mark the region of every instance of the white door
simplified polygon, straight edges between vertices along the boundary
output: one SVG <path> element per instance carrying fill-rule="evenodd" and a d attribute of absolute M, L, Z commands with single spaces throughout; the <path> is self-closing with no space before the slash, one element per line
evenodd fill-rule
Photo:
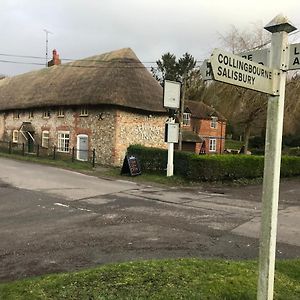
<path fill-rule="evenodd" d="M 88 159 L 88 136 L 84 134 L 81 134 L 77 136 L 77 159 L 83 161 L 87 161 Z"/>

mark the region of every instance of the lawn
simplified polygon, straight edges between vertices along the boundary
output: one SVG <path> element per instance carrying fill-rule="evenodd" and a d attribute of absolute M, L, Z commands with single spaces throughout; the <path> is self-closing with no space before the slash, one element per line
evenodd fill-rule
<path fill-rule="evenodd" d="M 238 299 L 243 300 L 256 299 L 257 267 L 257 262 L 249 261 L 206 260 L 194 259 L 178 259 L 176 260 L 163 260 L 134 262 L 106 265 L 96 268 L 73 273 L 59 274 L 50 275 L 8 283 L 0 285 L 0 298 L 8 300 L 29 299 L 91 299 L 201 299 Z M 274 299 L 291 300 L 300 298 L 300 260 L 285 260 L 276 262 L 275 289 Z"/>

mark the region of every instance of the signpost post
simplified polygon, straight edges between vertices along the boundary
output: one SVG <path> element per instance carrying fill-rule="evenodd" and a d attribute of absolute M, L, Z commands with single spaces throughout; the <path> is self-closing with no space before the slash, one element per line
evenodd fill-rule
<path fill-rule="evenodd" d="M 264 28 L 272 33 L 271 50 L 271 56 L 272 58 L 270 67 L 279 69 L 278 95 L 269 97 L 268 102 L 267 123 L 266 134 L 264 172 L 262 204 L 261 230 L 260 239 L 259 268 L 259 274 L 257 296 L 257 300 L 269 300 L 273 299 L 275 261 L 278 207 L 279 189 L 281 156 L 282 136 L 284 109 L 284 105 L 286 78 L 286 74 L 288 62 L 288 34 L 296 29 L 284 16 L 277 16 Z"/>
<path fill-rule="evenodd" d="M 173 165 L 174 149 L 174 143 L 178 141 L 178 126 L 175 126 L 175 121 L 174 117 L 175 111 L 179 108 L 180 104 L 180 93 L 181 83 L 177 82 L 165 80 L 164 85 L 164 92 L 163 96 L 164 100 L 164 105 L 169 111 L 170 116 L 166 124 L 166 141 L 168 145 L 168 155 L 167 172 L 167 176 L 173 176 L 174 164 Z"/>
<path fill-rule="evenodd" d="M 277 223 L 279 189 L 282 139 L 286 77 L 286 71 L 291 70 L 300 69 L 300 44 L 296 44 L 288 46 L 288 33 L 292 32 L 296 29 L 285 16 L 278 15 L 264 28 L 272 33 L 270 56 L 268 52 L 262 55 L 256 53 L 256 57 L 266 57 L 267 60 L 271 59 L 270 64 L 266 63 L 268 67 L 261 65 L 218 49 L 214 51 L 210 60 L 213 75 L 213 79 L 223 82 L 266 93 L 270 95 L 268 101 L 267 121 L 263 187 L 259 261 L 259 273 L 257 295 L 257 300 L 272 300 L 273 298 Z M 250 57 L 254 60 L 254 56 Z"/>

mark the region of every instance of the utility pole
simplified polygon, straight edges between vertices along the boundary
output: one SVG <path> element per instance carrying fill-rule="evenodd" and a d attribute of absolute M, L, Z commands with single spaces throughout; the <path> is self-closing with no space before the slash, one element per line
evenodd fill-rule
<path fill-rule="evenodd" d="M 54 34 L 53 33 L 46 29 L 43 29 L 44 32 L 45 30 L 46 36 L 46 54 L 45 61 L 46 59 L 45 64 L 45 66 L 48 67 L 48 36 L 49 32 L 50 34 Z"/>

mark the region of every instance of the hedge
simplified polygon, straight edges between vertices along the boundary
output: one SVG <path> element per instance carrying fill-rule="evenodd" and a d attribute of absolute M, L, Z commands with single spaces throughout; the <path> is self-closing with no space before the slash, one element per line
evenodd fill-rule
<path fill-rule="evenodd" d="M 227 154 L 219 155 L 198 155 L 188 152 L 183 152 L 175 151 L 174 160 L 174 174 L 193 181 L 215 181 L 234 180 L 244 178 L 248 178 L 249 179 L 263 177 L 264 160 L 264 156 L 244 155 L 231 155 Z M 156 148 L 150 148 L 139 145 L 131 145 L 126 152 L 130 155 L 135 155 L 139 160 L 142 172 L 149 173 L 156 173 L 165 174 L 167 163 L 167 150 Z M 281 166 L 281 177 L 295 176 L 300 175 L 300 157 L 288 156 L 283 156 Z"/>

